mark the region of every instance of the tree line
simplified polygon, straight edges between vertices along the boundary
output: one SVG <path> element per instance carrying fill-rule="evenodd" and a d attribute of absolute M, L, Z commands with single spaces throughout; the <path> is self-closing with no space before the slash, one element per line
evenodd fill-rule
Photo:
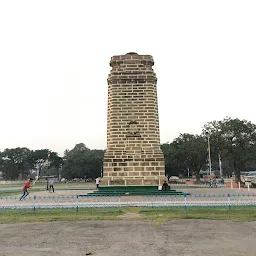
<path fill-rule="evenodd" d="M 0 152 L 0 173 L 2 173 L 3 178 L 7 180 L 11 180 L 24 179 L 33 174 L 41 177 L 51 176 L 60 177 L 59 174 L 67 179 L 80 178 L 89 178 L 93 179 L 101 175 L 101 171 L 104 152 L 103 150 L 91 150 L 82 143 L 76 145 L 72 150 L 65 150 L 63 157 L 58 156 L 58 154 L 48 149 L 30 150 L 25 147 L 21 148 L 21 147 L 10 149 L 6 149 L 2 152 Z"/>
<path fill-rule="evenodd" d="M 200 171 L 209 170 L 210 163 L 213 170 L 218 170 L 221 164 L 223 171 L 223 175 L 231 176 L 233 172 L 237 180 L 240 180 L 240 173 L 243 171 L 256 170 L 256 125 L 246 120 L 234 119 L 228 117 L 223 120 L 210 122 L 204 125 L 201 134 L 181 134 L 170 143 L 165 143 L 161 145 L 165 158 L 165 164 L 166 176 L 187 175 L 188 171 L 192 174 L 199 180 L 200 176 Z M 58 154 L 48 149 L 30 150 L 24 147 L 22 148 L 6 149 L 0 153 L 0 171 L 4 179 L 9 179 L 14 180 L 19 178 L 23 179 L 30 175 L 32 170 L 37 170 L 41 177 L 44 176 L 54 175 L 58 177 L 59 173 L 64 177 L 68 179 L 79 178 L 89 178 L 93 179 L 101 175 L 103 162 L 104 150 L 92 150 L 86 147 L 84 143 L 79 143 L 71 150 L 65 150 L 63 157 L 58 156 Z"/>
<path fill-rule="evenodd" d="M 19 148 L 6 149 L 2 152 L 0 152 L 0 171 L 4 179 L 12 180 L 23 179 L 27 178 L 28 175 L 31 175 L 31 172 L 36 170 L 40 176 L 46 172 L 51 172 L 59 168 L 63 162 L 63 158 L 59 157 L 57 153 L 50 150 L 49 149 L 31 150 L 25 147 L 17 147 Z"/>
<path fill-rule="evenodd" d="M 223 175 L 231 176 L 233 172 L 237 180 L 239 181 L 241 172 L 245 171 L 256 170 L 256 125 L 248 121 L 244 120 L 234 119 L 228 117 L 223 120 L 210 122 L 204 125 L 200 135 L 186 134 L 182 134 L 171 143 L 166 143 L 161 146 L 165 156 L 166 171 L 167 175 L 186 175 L 189 169 L 196 177 L 199 181 L 201 170 L 209 170 L 209 163 L 211 162 L 212 170 L 219 170 L 221 164 L 223 171 Z M 210 159 L 211 161 L 209 161 L 209 149 L 210 151 Z"/>

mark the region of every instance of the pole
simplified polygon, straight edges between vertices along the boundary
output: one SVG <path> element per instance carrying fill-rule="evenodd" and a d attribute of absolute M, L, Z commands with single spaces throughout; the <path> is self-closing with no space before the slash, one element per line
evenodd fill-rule
<path fill-rule="evenodd" d="M 32 185 L 33 187 L 35 184 L 38 180 L 38 178 L 36 178 Z"/>
<path fill-rule="evenodd" d="M 220 152 L 219 155 L 219 165 L 220 173 L 220 177 L 223 178 L 222 169 L 222 161 L 221 163 Z"/>
<path fill-rule="evenodd" d="M 210 143 L 210 136 L 208 132 L 207 136 L 208 134 L 208 157 L 209 163 L 210 175 L 210 179 L 211 177 L 211 158 Z"/>
<path fill-rule="evenodd" d="M 62 168 L 62 164 L 60 164 L 59 171 L 59 181 L 61 181 L 61 176 Z"/>

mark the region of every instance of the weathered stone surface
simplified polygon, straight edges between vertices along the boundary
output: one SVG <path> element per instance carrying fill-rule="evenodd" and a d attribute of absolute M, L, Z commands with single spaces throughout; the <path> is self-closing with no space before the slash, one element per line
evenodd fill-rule
<path fill-rule="evenodd" d="M 154 179 L 147 179 L 145 180 L 144 181 L 144 185 L 159 185 L 159 184 L 158 180 Z"/>
<path fill-rule="evenodd" d="M 157 90 L 156 85 L 157 79 L 153 69 L 154 61 L 151 55 L 140 55 L 132 52 L 124 55 L 114 56 L 110 60 L 111 71 L 108 77 L 108 97 L 107 142 L 107 149 L 104 156 L 104 161 L 103 180 L 101 184 L 108 185 L 157 185 L 162 184 L 164 178 L 164 157 L 160 147 L 159 121 L 158 116 Z"/>
<path fill-rule="evenodd" d="M 110 179 L 109 184 L 106 185 L 114 185 L 112 186 L 117 185 L 125 185 L 125 180 L 111 180 Z"/>

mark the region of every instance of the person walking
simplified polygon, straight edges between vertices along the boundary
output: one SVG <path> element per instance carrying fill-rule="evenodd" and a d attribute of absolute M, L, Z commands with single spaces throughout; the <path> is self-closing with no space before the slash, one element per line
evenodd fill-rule
<path fill-rule="evenodd" d="M 54 181 L 55 183 L 54 179 L 50 179 L 49 182 L 49 192 L 51 192 L 51 189 L 54 194 Z"/>
<path fill-rule="evenodd" d="M 32 188 L 31 184 L 31 180 L 32 182 L 33 180 L 31 177 L 24 185 L 22 189 L 23 190 L 23 194 L 20 198 L 19 201 L 21 201 L 21 200 L 26 198 L 29 194 L 28 189 L 31 189 Z"/>
<path fill-rule="evenodd" d="M 47 177 L 46 180 L 46 190 L 49 190 L 49 182 Z"/>
<path fill-rule="evenodd" d="M 100 180 L 99 178 L 95 178 L 97 179 L 95 180 L 97 189 L 99 188 Z"/>

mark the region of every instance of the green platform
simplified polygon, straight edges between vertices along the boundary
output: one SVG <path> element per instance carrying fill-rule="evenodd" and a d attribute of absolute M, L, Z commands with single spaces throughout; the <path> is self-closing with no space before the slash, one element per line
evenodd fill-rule
<path fill-rule="evenodd" d="M 166 191 L 158 190 L 158 186 L 101 186 L 103 187 L 99 187 L 99 190 L 91 193 L 86 194 L 89 196 L 117 196 L 115 195 L 122 196 L 131 196 L 154 195 L 168 195 L 179 196 L 183 196 L 184 194 L 183 192 L 174 190 L 170 188 Z"/>

